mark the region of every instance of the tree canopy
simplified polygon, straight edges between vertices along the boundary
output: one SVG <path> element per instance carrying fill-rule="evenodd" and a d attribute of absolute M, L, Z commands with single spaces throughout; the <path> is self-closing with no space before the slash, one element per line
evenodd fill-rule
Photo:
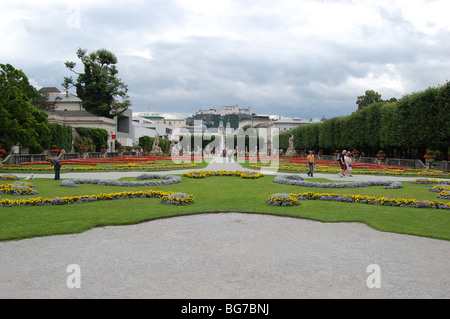
<path fill-rule="evenodd" d="M 450 81 L 443 85 L 405 95 L 399 100 L 392 99 L 388 101 L 374 102 L 359 109 L 350 115 L 330 119 L 323 122 L 301 126 L 280 135 L 280 147 L 284 149 L 288 147 L 288 138 L 291 133 L 295 135 L 294 145 L 297 150 L 321 149 L 328 153 L 332 153 L 336 150 L 352 150 L 356 148 L 369 156 L 375 156 L 380 149 L 384 150 L 389 156 L 421 159 L 428 149 L 434 151 L 439 159 L 447 159 L 449 154 L 450 118 Z"/>
<path fill-rule="evenodd" d="M 358 110 L 360 110 L 364 107 L 370 105 L 374 103 L 383 102 L 381 98 L 381 94 L 373 90 L 365 90 L 365 95 L 359 96 L 358 95 L 356 103 L 358 106 Z"/>
<path fill-rule="evenodd" d="M 30 151 L 39 153 L 48 148 L 51 142 L 51 137 L 49 125 L 46 114 L 32 104 L 39 105 L 41 96 L 34 87 L 30 85 L 26 75 L 20 70 L 15 69 L 11 64 L 0 64 L 0 148 L 10 149 L 13 145 L 20 145 L 24 147 L 30 148 Z"/>
<path fill-rule="evenodd" d="M 82 101 L 83 107 L 88 111 L 99 116 L 103 116 L 111 118 L 122 113 L 127 110 L 131 103 L 127 94 L 128 88 L 117 76 L 118 72 L 116 65 L 118 62 L 117 57 L 111 52 L 105 49 L 101 49 L 89 54 L 86 50 L 80 49 L 77 52 L 77 56 L 83 64 L 84 68 L 84 73 L 79 73 L 75 71 L 76 63 L 67 61 L 65 65 L 69 70 L 78 75 L 76 82 L 70 77 L 64 77 L 63 86 L 66 90 L 75 85 L 77 95 Z"/>

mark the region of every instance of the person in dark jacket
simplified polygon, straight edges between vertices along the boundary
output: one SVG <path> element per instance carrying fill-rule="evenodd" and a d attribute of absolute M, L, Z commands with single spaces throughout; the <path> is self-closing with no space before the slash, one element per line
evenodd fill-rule
<path fill-rule="evenodd" d="M 61 161 L 56 158 L 48 157 L 46 159 L 47 162 L 51 163 L 51 164 L 54 168 L 55 172 L 55 176 L 54 178 L 55 180 L 59 180 L 60 178 L 60 170 L 62 165 Z"/>

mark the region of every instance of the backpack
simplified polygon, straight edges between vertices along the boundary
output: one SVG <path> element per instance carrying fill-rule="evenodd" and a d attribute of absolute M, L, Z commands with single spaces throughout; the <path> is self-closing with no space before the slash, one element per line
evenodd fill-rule
<path fill-rule="evenodd" d="M 336 161 L 340 161 L 341 153 L 339 153 L 336 158 Z"/>

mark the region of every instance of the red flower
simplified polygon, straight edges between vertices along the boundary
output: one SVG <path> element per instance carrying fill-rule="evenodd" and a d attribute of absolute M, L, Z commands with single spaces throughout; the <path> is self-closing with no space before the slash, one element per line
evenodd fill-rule
<path fill-rule="evenodd" d="M 4 149 L 0 149 L 0 153 L 6 153 L 6 150 Z"/>
<path fill-rule="evenodd" d="M 50 149 L 51 152 L 60 152 L 60 150 L 58 149 Z"/>
<path fill-rule="evenodd" d="M 87 150 L 87 147 L 81 147 L 78 149 L 83 150 Z"/>
<path fill-rule="evenodd" d="M 108 150 L 106 149 L 102 148 L 104 149 L 100 149 L 100 151 L 105 152 Z"/>
<path fill-rule="evenodd" d="M 386 154 L 378 154 L 375 156 L 380 157 L 386 157 Z"/>
<path fill-rule="evenodd" d="M 427 158 L 434 158 L 437 156 L 435 155 L 425 155 L 422 157 Z"/>

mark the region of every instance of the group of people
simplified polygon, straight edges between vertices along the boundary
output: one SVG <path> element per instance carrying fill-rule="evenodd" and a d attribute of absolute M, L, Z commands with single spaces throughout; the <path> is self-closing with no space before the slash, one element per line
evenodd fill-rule
<path fill-rule="evenodd" d="M 339 155 L 339 162 L 341 167 L 341 171 L 338 173 L 339 177 L 344 177 L 348 174 L 349 177 L 352 177 L 352 164 L 353 160 L 352 157 L 352 153 L 349 151 L 343 150 Z M 313 177 L 313 173 L 315 160 L 314 152 L 310 151 L 308 156 L 307 157 L 307 162 L 309 167 L 309 171 L 307 173 L 308 176 Z"/>

